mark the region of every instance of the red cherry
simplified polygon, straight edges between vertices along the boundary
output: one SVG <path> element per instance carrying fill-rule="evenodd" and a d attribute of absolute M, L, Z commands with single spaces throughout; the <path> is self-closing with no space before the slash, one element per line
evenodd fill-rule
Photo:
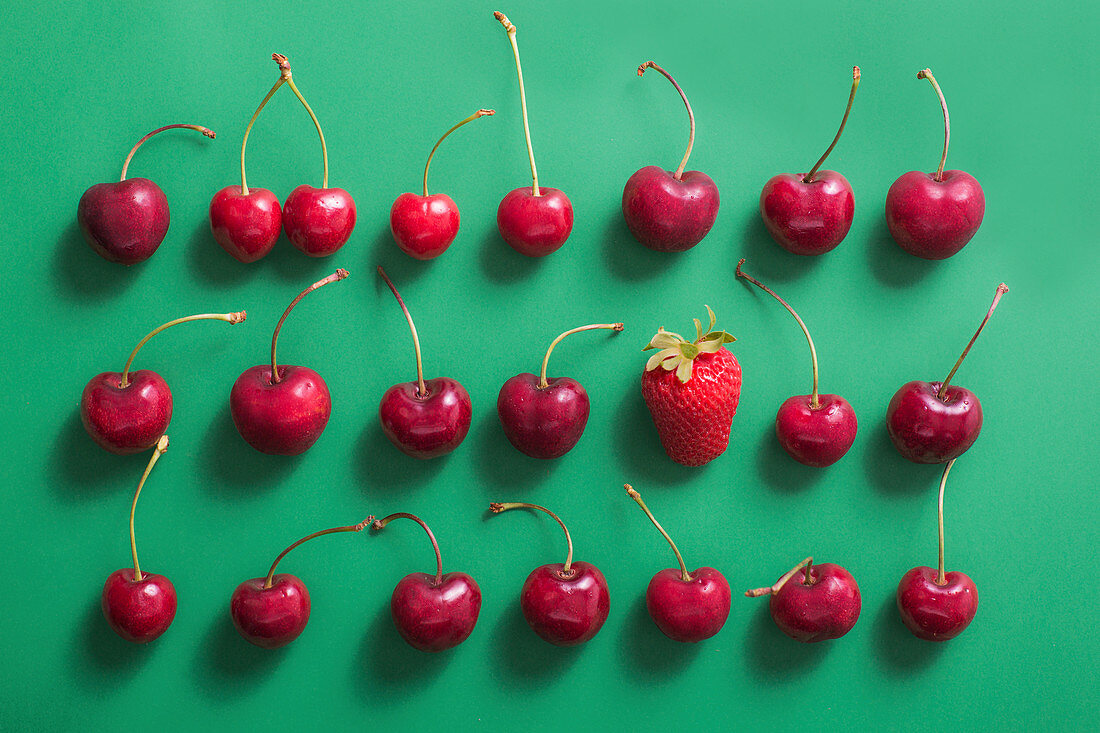
<path fill-rule="evenodd" d="M 307 185 L 300 185 L 294 189 L 286 199 L 283 210 L 283 226 L 288 238 L 295 247 L 311 257 L 326 257 L 336 252 L 348 241 L 356 222 L 356 211 L 353 199 L 345 190 L 338 188 L 317 188 Z"/>
<path fill-rule="evenodd" d="M 843 567 L 828 562 L 814 566 L 812 557 L 804 560 L 783 576 L 771 587 L 746 591 L 746 597 L 770 596 L 769 609 L 774 621 L 783 633 L 797 641 L 810 643 L 842 637 L 855 625 L 861 611 L 861 596 L 855 580 Z"/>
<path fill-rule="evenodd" d="M 212 234 L 222 248 L 240 262 L 249 263 L 259 260 L 269 253 L 277 241 L 282 228 L 282 211 L 275 195 L 267 189 L 253 188 L 244 193 L 242 187 L 234 185 L 223 188 L 216 193 L 210 203 L 209 214 Z"/>

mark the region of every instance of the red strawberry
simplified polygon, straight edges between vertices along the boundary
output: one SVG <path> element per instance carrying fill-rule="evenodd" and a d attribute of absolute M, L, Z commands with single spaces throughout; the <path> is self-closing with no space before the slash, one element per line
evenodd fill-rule
<path fill-rule="evenodd" d="M 699 319 L 694 319 L 697 335 L 696 341 L 689 342 L 679 335 L 660 328 L 645 350 L 661 349 L 647 361 L 642 377 L 642 392 L 668 456 L 675 462 L 688 466 L 704 465 L 722 454 L 728 446 L 731 425 L 739 400 L 741 384 L 741 369 L 736 359 L 723 345 L 736 339 L 724 331 L 714 331 L 716 319 L 712 310 L 707 306 L 710 323 L 709 330 L 704 334 Z"/>

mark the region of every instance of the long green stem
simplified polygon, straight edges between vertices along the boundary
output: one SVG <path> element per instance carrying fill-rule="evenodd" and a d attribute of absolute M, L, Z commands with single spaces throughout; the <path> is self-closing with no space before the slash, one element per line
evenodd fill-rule
<path fill-rule="evenodd" d="M 948 475 L 956 459 L 952 459 L 947 464 L 942 475 L 940 484 L 938 502 L 938 573 L 936 583 L 941 586 L 946 585 L 944 553 L 944 526 L 943 511 L 945 487 Z"/>
<path fill-rule="evenodd" d="M 345 532 L 359 532 L 371 524 L 374 520 L 374 516 L 370 515 L 364 520 L 356 525 L 352 525 L 332 528 L 319 531 L 306 536 L 293 543 L 280 553 L 272 564 L 263 584 L 264 589 L 272 588 L 273 578 L 277 566 L 282 559 L 292 550 L 305 542 L 317 537 L 329 534 Z"/>
<path fill-rule="evenodd" d="M 131 507 L 129 521 L 130 541 L 132 553 L 134 576 L 133 581 L 140 582 L 144 577 L 140 569 L 136 547 L 136 541 L 134 524 L 135 520 L 136 505 L 143 487 L 154 466 L 162 454 L 168 449 L 169 440 L 167 435 L 162 435 L 156 445 L 138 485 L 134 495 Z"/>
<path fill-rule="evenodd" d="M 286 58 L 274 53 L 272 58 L 279 65 L 281 73 L 279 78 L 275 83 L 259 105 L 250 119 L 243 136 L 240 155 L 241 161 L 241 176 L 242 182 L 241 189 L 242 195 L 249 195 L 249 190 L 247 184 L 245 168 L 245 151 L 250 132 L 254 124 L 260 113 L 275 93 L 286 81 L 285 75 L 282 72 L 282 64 L 279 58 Z"/>
<path fill-rule="evenodd" d="M 624 323 L 609 323 L 605 324 L 593 324 L 580 327 L 569 330 L 558 336 L 550 345 L 546 353 L 542 362 L 538 387 L 542 389 L 548 388 L 547 369 L 550 356 L 556 345 L 569 335 L 584 331 L 599 329 L 607 329 L 621 332 L 624 327 Z"/>
<path fill-rule="evenodd" d="M 950 122 L 948 110 L 945 98 L 930 69 L 926 68 L 917 73 L 917 79 L 928 79 L 935 90 L 939 98 L 944 118 L 944 143 L 943 150 L 937 171 L 933 178 L 940 183 L 943 179 L 943 173 L 949 145 L 950 135 Z"/>
<path fill-rule="evenodd" d="M 947 387 L 961 364 L 966 357 L 969 351 L 980 334 L 996 308 L 1002 296 L 1010 290 L 1005 283 L 1000 283 L 997 287 L 995 295 L 991 305 L 987 313 L 973 336 L 954 365 L 947 377 L 942 383 L 938 391 L 937 396 L 941 400 L 945 399 Z"/>
<path fill-rule="evenodd" d="M 427 396 L 427 391 L 423 373 L 422 356 L 418 333 L 410 313 L 398 291 L 384 270 L 382 266 L 378 266 L 377 270 L 395 297 L 405 316 L 410 329 L 414 346 L 418 387 L 417 396 L 423 398 Z"/>
<path fill-rule="evenodd" d="M 214 314 L 200 314 L 179 318 L 168 322 L 158 327 L 145 336 L 135 347 L 130 354 L 123 370 L 119 387 L 124 388 L 129 386 L 129 373 L 133 362 L 138 352 L 149 340 L 162 331 L 176 325 L 187 322 L 199 320 L 219 320 L 234 324 L 242 322 L 246 319 L 246 311 L 232 313 Z"/>
<path fill-rule="evenodd" d="M 440 144 L 453 132 L 464 125 L 474 120 L 484 116 L 491 116 L 495 114 L 495 111 L 490 109 L 479 109 L 478 111 L 455 124 L 444 133 L 432 149 L 427 159 L 424 170 L 423 177 L 423 196 L 428 197 L 428 191 L 427 182 L 428 174 L 428 170 L 433 157 Z"/>
<path fill-rule="evenodd" d="M 688 570 L 680 552 L 671 537 L 654 516 L 647 506 L 638 492 L 630 484 L 625 484 L 624 487 L 627 493 L 640 507 L 645 513 L 657 529 L 670 545 L 675 555 L 680 566 L 681 574 L 681 579 L 685 582 L 691 582 L 693 579 Z"/>
<path fill-rule="evenodd" d="M 811 169 L 803 178 L 803 183 L 811 183 L 816 173 L 835 147 L 839 140 L 844 129 L 852 107 L 861 76 L 859 66 L 853 67 L 853 80 L 849 98 L 847 104 L 840 126 L 834 138 L 828 148 Z"/>
<path fill-rule="evenodd" d="M 272 385 L 281 382 L 277 367 L 276 358 L 276 350 L 278 337 L 283 324 L 294 307 L 309 293 L 329 283 L 347 278 L 350 274 L 347 270 L 340 268 L 330 275 L 314 283 L 301 292 L 287 307 L 274 330 L 271 347 Z"/>
<path fill-rule="evenodd" d="M 806 568 L 804 582 L 809 580 L 810 574 L 809 569 L 812 565 L 813 560 L 812 556 L 803 560 L 786 573 L 772 586 L 749 590 L 744 593 L 748 597 L 758 597 L 766 595 L 773 595 L 779 592 L 786 583 L 801 569 Z"/>
<path fill-rule="evenodd" d="M 127 171 L 131 160 L 138 149 L 147 139 L 165 130 L 179 128 L 194 130 L 200 132 L 205 136 L 212 139 L 216 138 L 216 133 L 208 128 L 202 126 L 189 124 L 172 124 L 156 129 L 142 137 L 134 146 L 129 153 L 124 162 L 120 178 L 120 182 L 126 180 Z"/>
<path fill-rule="evenodd" d="M 494 16 L 506 30 L 513 52 L 518 76 L 522 113 L 526 144 L 529 156 L 532 178 L 532 192 L 535 197 L 541 196 L 537 171 L 530 133 L 523 76 L 516 37 L 516 28 L 504 14 L 498 11 L 494 11 Z"/>
<path fill-rule="evenodd" d="M 498 514 L 511 509 L 523 508 L 541 511 L 549 515 L 560 525 L 564 532 L 566 539 L 568 548 L 566 560 L 563 566 L 562 575 L 566 577 L 573 575 L 572 565 L 573 551 L 573 545 L 569 531 L 563 521 L 553 512 L 542 506 L 534 504 L 522 502 L 509 502 L 503 503 L 495 502 L 490 504 L 490 511 L 495 514 Z"/>
<path fill-rule="evenodd" d="M 320 140 L 323 158 L 323 175 L 322 188 L 328 188 L 329 167 L 328 163 L 327 146 L 323 132 L 318 119 L 308 103 L 297 87 L 293 79 L 290 65 L 286 56 L 279 54 L 273 54 L 273 59 L 278 63 L 284 80 L 307 111 L 315 126 Z"/>
<path fill-rule="evenodd" d="M 689 139 L 685 153 L 674 175 L 675 180 L 681 180 L 684 171 L 692 150 L 695 136 L 695 120 L 692 108 L 685 94 L 679 85 L 669 73 L 653 61 L 646 61 L 638 67 L 638 76 L 642 76 L 647 68 L 653 68 L 669 80 L 680 95 L 685 105 L 689 118 Z"/>
<path fill-rule="evenodd" d="M 419 517 L 410 513 L 398 512 L 379 520 L 375 520 L 372 525 L 372 529 L 377 530 L 383 529 L 388 523 L 394 519 L 401 518 L 412 520 L 421 526 L 427 534 L 433 547 L 435 553 L 437 564 L 437 571 L 435 579 L 435 587 L 441 586 L 443 573 L 441 555 L 438 543 L 432 531 L 424 521 Z"/>

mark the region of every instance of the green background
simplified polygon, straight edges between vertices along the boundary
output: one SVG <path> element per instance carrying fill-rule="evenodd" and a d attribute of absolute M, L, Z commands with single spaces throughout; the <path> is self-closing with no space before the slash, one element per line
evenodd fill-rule
<path fill-rule="evenodd" d="M 1097 509 L 1095 469 L 1097 258 L 1089 211 L 1095 212 L 1095 4 L 961 3 L 664 4 L 513 3 L 504 9 L 518 26 L 541 182 L 571 196 L 577 221 L 567 246 L 544 260 L 525 260 L 499 241 L 493 212 L 505 191 L 529 182 L 510 47 L 488 4 L 315 3 L 10 5 L 2 12 L 5 123 L 0 129 L 5 294 L 2 321 L 6 434 L 0 728 L 53 729 L 135 723 L 169 729 L 309 726 L 674 729 L 690 726 L 1084 728 L 1097 709 Z M 329 138 L 332 182 L 355 196 L 359 219 L 351 242 L 330 260 L 308 261 L 283 239 L 267 259 L 246 267 L 229 258 L 209 237 L 206 209 L 213 192 L 237 181 L 238 142 L 252 110 L 277 76 L 270 52 L 286 53 Z M 83 384 L 97 372 L 120 369 L 134 342 L 159 323 L 188 313 L 248 309 L 246 324 L 193 323 L 157 336 L 136 362 L 165 376 L 176 399 L 170 449 L 146 485 L 136 522 L 143 566 L 174 581 L 180 605 L 173 627 L 151 646 L 131 646 L 111 634 L 98 608 L 106 575 L 130 564 L 126 510 L 146 458 L 106 455 L 83 433 L 76 409 Z M 1012 289 L 956 379 L 983 399 L 984 434 L 953 471 L 947 495 L 947 564 L 977 581 L 982 604 L 970 629 L 947 645 L 918 642 L 900 624 L 893 601 L 897 579 L 913 565 L 935 565 L 935 491 L 941 468 L 908 464 L 889 445 L 882 416 L 893 390 L 910 379 L 942 379 L 1004 280 Z M 379 536 L 341 535 L 300 547 L 280 567 L 305 579 L 315 606 L 306 633 L 283 651 L 262 651 L 237 638 L 226 609 L 235 584 L 263 573 L 281 547 L 313 530 L 399 510 L 419 512 L 440 536 L 446 568 L 471 572 L 485 593 L 479 626 L 468 641 L 449 653 L 428 657 L 403 645 L 388 618 L 388 594 L 402 574 L 433 567 L 429 544 L 412 523 L 398 523 Z M 736 591 L 769 583 L 806 554 L 845 565 L 861 584 L 861 621 L 840 641 L 800 646 L 774 628 L 764 601 L 736 597 L 724 631 L 696 647 L 671 643 L 651 625 L 642 602 L 649 576 L 674 562 L 668 548 L 620 486 L 635 483 L 693 565 L 718 566 Z M 664 457 L 638 390 L 643 346 L 658 326 L 684 331 L 709 303 L 734 335 L 745 381 L 729 451 L 702 470 L 681 468 Z M 352 276 L 305 299 L 282 332 L 280 359 L 318 369 L 334 394 L 333 418 L 321 440 L 301 458 L 263 457 L 241 441 L 228 417 L 228 389 L 241 370 L 265 361 L 272 325 L 297 291 L 340 265 Z M 905 170 L 934 170 L 943 134 L 934 92 L 914 74 L 927 64 L 938 75 L 955 122 L 948 165 L 975 174 L 988 196 L 984 226 L 959 256 L 935 264 L 907 256 L 890 241 L 881 212 L 888 185 Z M 685 139 L 684 109 L 660 76 L 636 77 L 635 66 L 651 57 L 675 74 L 695 106 L 699 132 L 690 166 L 711 174 L 722 193 L 721 213 L 708 239 L 685 255 L 652 254 L 629 238 L 618 207 L 624 180 L 643 164 L 677 165 Z M 758 190 L 773 173 L 806 171 L 836 131 L 854 62 L 864 77 L 846 133 L 827 166 L 844 172 L 856 191 L 856 220 L 845 243 L 822 259 L 797 259 L 771 243 L 757 216 Z M 518 588 L 535 565 L 563 560 L 563 537 L 549 518 L 518 513 L 487 519 L 491 500 L 545 502 L 570 524 L 579 557 L 597 564 L 609 580 L 613 611 L 602 632 L 582 649 L 561 650 L 535 639 L 518 613 Z M 421 463 L 400 455 L 380 433 L 375 410 L 385 388 L 414 376 L 409 336 L 399 310 L 372 270 L 386 265 L 418 320 L 428 375 L 452 375 L 469 389 L 476 413 L 468 439 L 450 458 Z M 577 449 L 553 463 L 526 459 L 505 442 L 493 405 L 501 382 L 519 371 L 535 371 L 548 342 L 567 327 L 623 319 L 624 334 L 578 334 L 556 349 L 550 372 L 579 378 L 593 398 L 589 426 Z M 157 180 L 171 201 L 172 228 L 153 260 L 126 270 L 90 253 L 74 221 L 81 191 L 116 176 L 127 150 L 145 131 L 173 122 L 203 123 L 220 133 L 216 142 L 182 130 L 157 136 L 136 155 L 130 174 Z M 785 457 L 771 433 L 775 410 L 787 395 L 809 391 L 809 366 L 802 334 L 778 304 L 733 279 L 737 259 L 797 307 L 817 339 L 824 391 L 843 394 L 858 412 L 861 432 L 847 458 L 828 470 L 806 469 Z M 430 186 L 455 198 L 464 219 L 457 242 L 435 263 L 413 262 L 392 245 L 387 210 L 398 193 L 417 189 L 423 159 L 442 130 L 483 105 L 498 111 L 453 135 L 436 155 Z M 312 124 L 289 91 L 279 92 L 249 139 L 250 182 L 284 197 L 298 183 L 320 184 L 320 160 Z"/>

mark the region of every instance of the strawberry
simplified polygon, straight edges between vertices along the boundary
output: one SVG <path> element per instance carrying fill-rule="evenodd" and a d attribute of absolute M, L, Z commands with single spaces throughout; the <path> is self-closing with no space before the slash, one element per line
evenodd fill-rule
<path fill-rule="evenodd" d="M 713 310 L 706 306 L 710 321 L 710 328 L 704 333 L 699 319 L 694 319 L 697 335 L 695 341 L 689 342 L 678 334 L 660 329 L 644 350 L 659 349 L 648 361 L 642 376 L 642 392 L 668 456 L 675 462 L 688 466 L 699 466 L 709 462 L 723 453 L 728 445 L 731 425 L 739 400 L 741 384 L 741 369 L 736 359 L 723 345 L 736 339 L 724 331 L 714 331 L 716 320 Z"/>

